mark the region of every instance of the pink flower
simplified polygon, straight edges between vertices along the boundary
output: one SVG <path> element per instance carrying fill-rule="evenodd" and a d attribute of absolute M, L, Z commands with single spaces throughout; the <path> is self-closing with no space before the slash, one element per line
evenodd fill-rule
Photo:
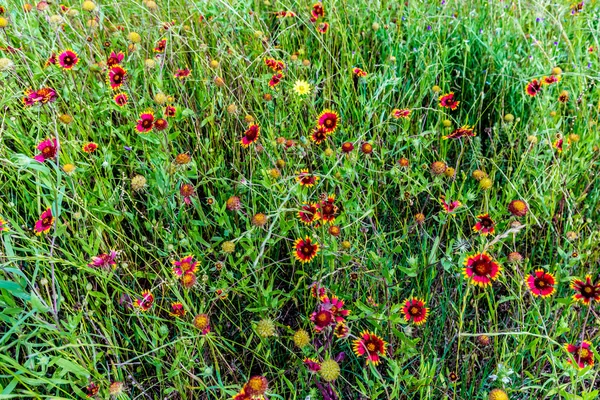
<path fill-rule="evenodd" d="M 49 159 L 52 159 L 56 157 L 58 150 L 58 146 L 57 142 L 55 138 L 51 139 L 47 139 L 43 141 L 38 144 L 37 148 L 41 153 L 35 156 L 34 159 L 39 162 L 43 162 Z"/>
<path fill-rule="evenodd" d="M 154 123 L 154 116 L 152 112 L 145 112 L 140 115 L 140 119 L 137 121 L 137 125 L 136 128 L 138 132 L 145 132 L 143 133 L 149 132 L 152 130 Z"/>
<path fill-rule="evenodd" d="M 109 269 L 117 263 L 115 261 L 117 254 L 115 251 L 111 250 L 108 254 L 104 253 L 100 254 L 96 256 L 92 257 L 92 262 L 88 264 L 88 266 L 98 268 Z"/>
<path fill-rule="evenodd" d="M 43 233 L 47 233 L 52 227 L 54 223 L 54 219 L 51 208 L 49 208 L 41 214 L 38 221 L 35 223 L 34 231 L 36 235 L 40 235 Z"/>

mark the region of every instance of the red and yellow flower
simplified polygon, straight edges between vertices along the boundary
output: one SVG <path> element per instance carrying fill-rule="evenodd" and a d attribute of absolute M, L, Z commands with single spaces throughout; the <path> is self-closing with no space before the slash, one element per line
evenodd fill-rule
<path fill-rule="evenodd" d="M 594 354 L 591 348 L 591 343 L 587 341 L 584 341 L 578 346 L 571 344 L 565 344 L 565 349 L 571 354 L 577 365 L 581 369 L 587 366 L 594 366 Z M 568 363 L 573 362 L 569 358 Z"/>
<path fill-rule="evenodd" d="M 548 297 L 555 293 L 556 289 L 555 287 L 556 281 L 554 275 L 544 271 L 543 269 L 537 269 L 533 274 L 529 275 L 526 279 L 526 283 L 531 294 L 536 297 Z"/>
<path fill-rule="evenodd" d="M 134 306 L 144 312 L 149 310 L 152 306 L 154 302 L 154 297 L 152 293 L 148 290 L 141 292 L 141 298 L 137 299 L 134 303 Z"/>
<path fill-rule="evenodd" d="M 149 132 L 153 129 L 154 123 L 154 116 L 153 112 L 149 111 L 147 112 L 141 113 L 139 119 L 137 122 L 136 129 L 138 132 L 145 133 Z"/>
<path fill-rule="evenodd" d="M 346 317 L 350 314 L 349 310 L 343 308 L 344 306 L 344 301 L 333 295 L 329 297 L 325 295 L 321 299 L 320 310 L 329 310 L 332 314 L 334 318 L 334 322 L 338 323 L 340 322 L 344 322 Z"/>
<path fill-rule="evenodd" d="M 128 101 L 128 95 L 125 93 L 117 93 L 113 98 L 114 101 L 117 106 L 122 107 L 126 105 Z"/>
<path fill-rule="evenodd" d="M 542 88 L 542 83 L 536 79 L 534 79 L 528 83 L 525 88 L 526 94 L 532 97 L 534 97 L 541 92 Z"/>
<path fill-rule="evenodd" d="M 58 56 L 58 62 L 61 68 L 66 69 L 64 70 L 69 70 L 76 66 L 78 64 L 79 58 L 77 54 L 77 53 L 72 50 L 69 49 L 64 51 Z"/>
<path fill-rule="evenodd" d="M 405 321 L 415 323 L 416 325 L 420 325 L 426 322 L 429 312 L 429 308 L 425 307 L 426 305 L 425 301 L 421 299 L 417 298 L 411 298 L 405 300 L 403 309 Z"/>
<path fill-rule="evenodd" d="M 320 23 L 317 27 L 317 31 L 322 34 L 326 34 L 328 31 L 330 26 L 328 22 L 322 22 L 324 23 Z"/>
<path fill-rule="evenodd" d="M 367 72 L 362 69 L 358 67 L 354 67 L 352 70 L 354 76 L 359 77 L 365 77 L 368 75 Z"/>
<path fill-rule="evenodd" d="M 336 322 L 333 314 L 330 310 L 320 309 L 319 310 L 311 314 L 310 319 L 314 324 L 314 328 L 317 332 L 321 332 L 323 330 L 328 327 L 336 324 Z"/>
<path fill-rule="evenodd" d="M 439 97 L 439 105 L 444 108 L 448 108 L 452 110 L 453 110 L 457 109 L 460 102 L 455 100 L 453 92 L 450 92 Z"/>
<path fill-rule="evenodd" d="M 119 89 L 124 83 L 127 72 L 121 65 L 116 64 L 110 67 L 107 80 L 113 90 Z"/>
<path fill-rule="evenodd" d="M 296 259 L 302 263 L 306 263 L 309 262 L 318 254 L 320 247 L 318 243 L 314 243 L 308 236 L 303 239 L 301 238 L 297 239 L 294 243 L 294 248 L 295 250 L 294 255 Z"/>
<path fill-rule="evenodd" d="M 453 131 L 448 135 L 443 136 L 443 139 L 456 139 L 464 137 L 472 137 L 476 136 L 473 127 L 467 126 L 469 125 L 465 125 L 463 126 L 458 128 Z"/>
<path fill-rule="evenodd" d="M 33 158 L 39 162 L 43 162 L 49 159 L 55 158 L 58 152 L 58 145 L 57 141 L 54 137 L 53 139 L 48 139 L 44 140 L 38 144 L 37 148 L 41 153 L 37 155 Z"/>
<path fill-rule="evenodd" d="M 196 273 L 199 262 L 195 261 L 192 255 L 190 255 L 178 260 L 172 261 L 173 265 L 173 272 L 176 276 L 180 277 L 187 273 Z"/>
<path fill-rule="evenodd" d="M 547 85 L 551 85 L 560 81 L 561 77 L 558 75 L 551 75 L 549 76 L 544 76 L 542 79 L 542 84 Z"/>
<path fill-rule="evenodd" d="M 186 312 L 186 311 L 182 303 L 178 302 L 175 302 L 171 303 L 171 309 L 169 313 L 169 315 L 177 318 L 181 318 L 185 316 Z"/>
<path fill-rule="evenodd" d="M 281 72 L 280 72 L 273 74 L 268 84 L 269 86 L 273 88 L 277 86 L 280 83 L 284 76 Z"/>
<path fill-rule="evenodd" d="M 455 211 L 455 210 L 463 205 L 460 201 L 451 201 L 447 202 L 443 196 L 440 199 L 441 204 L 443 208 L 446 213 L 451 213 Z"/>
<path fill-rule="evenodd" d="M 407 119 L 410 117 L 411 111 L 410 109 L 399 109 L 397 108 L 392 110 L 392 117 L 396 119 L 401 119 L 399 118 Z"/>
<path fill-rule="evenodd" d="M 319 219 L 318 206 L 316 203 L 305 203 L 301 206 L 301 210 L 297 212 L 298 217 L 301 222 L 307 225 L 311 224 Z"/>
<path fill-rule="evenodd" d="M 43 234 L 48 233 L 54 224 L 54 219 L 51 208 L 49 208 L 41 214 L 39 218 L 34 227 L 34 231 L 37 236 Z"/>
<path fill-rule="evenodd" d="M 330 195 L 319 203 L 319 218 L 326 223 L 333 224 L 337 216 L 339 208 L 335 204 L 335 195 Z"/>
<path fill-rule="evenodd" d="M 317 176 L 309 172 L 308 169 L 302 169 L 301 171 L 297 173 L 296 180 L 301 186 L 308 187 L 312 187 L 317 183 L 320 178 Z"/>
<path fill-rule="evenodd" d="M 573 279 L 570 286 L 576 292 L 573 296 L 573 300 L 580 302 L 586 306 L 590 306 L 593 301 L 600 302 L 600 283 L 594 283 L 592 280 L 591 275 L 586 275 L 585 280 Z"/>
<path fill-rule="evenodd" d="M 318 126 L 314 128 L 312 133 L 310 137 L 311 141 L 318 145 L 325 141 L 328 137 L 328 133 L 326 129 L 322 126 Z"/>
<path fill-rule="evenodd" d="M 157 42 L 155 47 L 153 50 L 158 53 L 162 53 L 164 52 L 166 48 L 167 40 L 165 37 Z"/>
<path fill-rule="evenodd" d="M 191 75 L 191 70 L 187 68 L 183 69 L 177 69 L 174 75 L 174 77 L 182 81 L 187 78 Z"/>
<path fill-rule="evenodd" d="M 471 228 L 476 232 L 483 236 L 494 233 L 495 229 L 495 225 L 489 214 L 483 214 L 477 215 L 478 222 Z"/>
<path fill-rule="evenodd" d="M 335 112 L 326 108 L 318 117 L 317 120 L 317 127 L 323 127 L 324 131 L 329 134 L 334 132 L 337 128 L 339 124 L 339 115 Z"/>
<path fill-rule="evenodd" d="M 113 51 L 112 51 L 110 55 L 107 59 L 106 64 L 109 68 L 122 62 L 124 58 L 124 53 L 120 51 L 117 53 Z"/>
<path fill-rule="evenodd" d="M 367 364 L 371 363 L 377 365 L 380 363 L 381 357 L 385 355 L 387 344 L 384 340 L 375 334 L 365 330 L 360 335 L 353 343 L 353 351 L 358 356 L 365 356 Z"/>
<path fill-rule="evenodd" d="M 89 154 L 94 152 L 97 150 L 98 146 L 96 143 L 90 142 L 82 146 L 82 149 L 84 152 Z"/>
<path fill-rule="evenodd" d="M 465 277 L 470 283 L 483 287 L 489 286 L 492 282 L 498 278 L 502 268 L 489 254 L 485 253 L 476 253 L 466 257 L 464 264 L 465 266 L 463 273 Z"/>
<path fill-rule="evenodd" d="M 250 144 L 255 143 L 258 139 L 260 135 L 260 127 L 256 124 L 250 124 L 248 128 L 244 133 L 244 135 L 241 140 L 241 145 L 245 148 L 247 148 Z"/>

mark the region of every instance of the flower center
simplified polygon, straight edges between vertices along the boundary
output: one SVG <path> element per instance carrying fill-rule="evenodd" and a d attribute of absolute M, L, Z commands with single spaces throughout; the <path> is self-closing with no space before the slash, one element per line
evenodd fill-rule
<path fill-rule="evenodd" d="M 481 221 L 482 226 L 486 227 L 487 228 L 491 226 L 492 226 L 492 221 L 488 218 L 483 218 Z"/>
<path fill-rule="evenodd" d="M 53 217 L 46 217 L 42 219 L 42 225 L 45 226 L 49 226 L 51 225 L 53 221 Z"/>
<path fill-rule="evenodd" d="M 417 316 L 419 313 L 419 308 L 415 306 L 413 306 L 409 309 L 409 313 L 413 316 Z"/>
<path fill-rule="evenodd" d="M 328 317 L 326 313 L 320 313 L 317 318 L 318 321 L 321 322 L 326 322 L 328 319 Z"/>
<path fill-rule="evenodd" d="M 71 64 L 72 62 L 72 58 L 70 56 L 66 56 L 64 59 L 64 63 L 67 64 Z"/>
<path fill-rule="evenodd" d="M 593 292 L 593 288 L 590 286 L 585 286 L 583 290 L 586 294 L 592 294 Z"/>
<path fill-rule="evenodd" d="M 472 268 L 475 272 L 477 275 L 484 276 L 489 274 L 489 266 L 487 262 L 480 260 L 477 261 L 476 260 Z"/>
<path fill-rule="evenodd" d="M 583 348 L 579 350 L 579 354 L 580 358 L 585 358 L 589 357 L 589 350 Z"/>
<path fill-rule="evenodd" d="M 144 119 L 142 122 L 142 127 L 146 128 L 150 128 L 152 125 L 152 121 L 148 119 Z"/>
<path fill-rule="evenodd" d="M 333 126 L 334 125 L 334 121 L 332 119 L 329 119 L 325 120 L 325 126 L 329 128 Z"/>
<path fill-rule="evenodd" d="M 369 352 L 371 352 L 375 351 L 376 347 L 375 344 L 370 342 L 370 343 L 367 344 L 366 347 Z"/>

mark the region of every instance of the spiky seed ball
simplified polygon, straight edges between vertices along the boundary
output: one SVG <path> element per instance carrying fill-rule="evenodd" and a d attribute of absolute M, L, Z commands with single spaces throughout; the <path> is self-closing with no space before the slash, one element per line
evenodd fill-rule
<path fill-rule="evenodd" d="M 302 348 L 306 346 L 310 343 L 310 337 L 307 331 L 300 329 L 294 333 L 293 338 L 294 343 L 297 347 Z"/>
<path fill-rule="evenodd" d="M 379 30 L 380 28 L 380 24 L 379 24 L 376 22 L 375 21 L 372 25 L 372 29 L 375 31 Z"/>
<path fill-rule="evenodd" d="M 147 181 L 145 177 L 141 175 L 137 175 L 132 178 L 131 182 L 131 186 L 134 191 L 140 191 L 144 189 L 146 185 Z"/>
<path fill-rule="evenodd" d="M 339 226 L 335 225 L 331 225 L 328 230 L 331 235 L 335 237 L 337 237 L 341 234 L 341 230 Z"/>
<path fill-rule="evenodd" d="M 573 241 L 577 239 L 578 238 L 578 234 L 577 233 L 573 231 L 570 231 L 566 233 L 566 236 L 569 241 Z"/>
<path fill-rule="evenodd" d="M 514 115 L 513 115 L 509 113 L 504 116 L 504 121 L 508 123 L 512 123 L 514 120 Z"/>
<path fill-rule="evenodd" d="M 272 96 L 270 93 L 266 93 L 263 95 L 263 99 L 268 102 L 269 101 L 271 101 L 273 97 Z"/>
<path fill-rule="evenodd" d="M 69 163 L 63 165 L 63 170 L 66 174 L 70 175 L 75 171 L 76 167 L 75 165 Z"/>
<path fill-rule="evenodd" d="M 278 168 L 280 169 L 284 168 L 286 164 L 284 160 L 280 159 L 279 158 L 276 162 L 277 169 Z"/>
<path fill-rule="evenodd" d="M 483 171 L 478 169 L 474 171 L 473 170 L 472 176 L 475 180 L 480 181 L 488 175 Z"/>
<path fill-rule="evenodd" d="M 185 165 L 191 162 L 191 157 L 189 154 L 185 153 L 181 153 L 177 155 L 175 159 L 175 163 L 179 165 Z"/>
<path fill-rule="evenodd" d="M 365 154 L 371 154 L 373 151 L 373 146 L 369 143 L 363 143 L 361 147 L 361 151 Z"/>
<path fill-rule="evenodd" d="M 109 394 L 113 396 L 118 396 L 122 394 L 124 390 L 124 384 L 121 382 L 112 382 L 109 387 Z"/>
<path fill-rule="evenodd" d="M 562 73 L 562 69 L 559 67 L 554 67 L 552 70 L 552 75 L 561 75 Z"/>
<path fill-rule="evenodd" d="M 199 314 L 194 317 L 193 324 L 196 328 L 200 330 L 204 330 L 208 328 L 210 324 L 210 322 L 209 318 L 207 314 Z"/>
<path fill-rule="evenodd" d="M 233 253 L 235 250 L 235 243 L 231 241 L 227 241 L 223 243 L 221 247 L 223 252 L 229 254 Z"/>
<path fill-rule="evenodd" d="M 236 211 L 241 209 L 241 202 L 238 196 L 231 196 L 226 202 L 226 208 L 231 211 Z"/>
<path fill-rule="evenodd" d="M 504 390 L 496 388 L 491 391 L 488 398 L 490 400 L 509 400 L 509 398 L 507 394 Z"/>
<path fill-rule="evenodd" d="M 579 142 L 580 138 L 581 137 L 577 134 L 571 133 L 568 137 L 568 139 L 569 141 L 574 143 Z"/>
<path fill-rule="evenodd" d="M 87 0 L 83 2 L 82 7 L 83 10 L 89 12 L 93 11 L 96 9 L 96 5 L 93 1 Z"/>
<path fill-rule="evenodd" d="M 433 163 L 432 163 L 430 168 L 433 175 L 441 175 L 445 172 L 447 167 L 445 163 L 441 161 L 437 161 Z"/>
<path fill-rule="evenodd" d="M 245 392 L 253 398 L 261 396 L 268 390 L 268 383 L 267 379 L 263 376 L 252 376 L 249 380 L 245 386 Z"/>
<path fill-rule="evenodd" d="M 443 122 L 442 123 L 444 128 L 448 128 L 452 126 L 452 122 L 449 120 L 443 120 Z"/>
<path fill-rule="evenodd" d="M 522 200 L 518 199 L 511 201 L 511 202 L 508 207 L 508 211 L 515 216 L 520 217 L 524 216 L 527 214 L 528 208 L 527 204 Z"/>
<path fill-rule="evenodd" d="M 435 85 L 432 87 L 432 91 L 435 93 L 437 93 L 441 92 L 441 88 L 437 85 Z"/>
<path fill-rule="evenodd" d="M 348 241 L 343 241 L 341 244 L 342 248 L 346 250 L 350 249 L 351 247 L 351 243 Z"/>
<path fill-rule="evenodd" d="M 333 149 L 329 148 L 327 148 L 326 150 L 325 148 L 324 154 L 326 157 L 330 157 L 334 155 L 334 153 Z"/>
<path fill-rule="evenodd" d="M 447 167 L 444 173 L 445 176 L 449 178 L 453 177 L 455 174 L 455 169 L 451 167 Z"/>
<path fill-rule="evenodd" d="M 403 157 L 398 162 L 401 167 L 408 167 L 410 163 L 408 159 Z"/>
<path fill-rule="evenodd" d="M 5 18 L 4 17 L 0 17 L 0 28 L 5 28 L 9 25 L 9 21 Z"/>
<path fill-rule="evenodd" d="M 271 337 L 276 335 L 276 330 L 274 322 L 270 319 L 262 319 L 257 323 L 256 328 L 256 332 L 257 332 L 259 336 L 266 338 L 267 337 Z"/>
<path fill-rule="evenodd" d="M 493 184 L 492 180 L 489 178 L 487 177 L 480 180 L 479 185 L 480 189 L 485 190 L 487 190 L 491 188 Z"/>
<path fill-rule="evenodd" d="M 424 223 L 425 219 L 425 217 L 423 213 L 417 213 L 414 218 L 416 223 L 420 225 Z"/>
<path fill-rule="evenodd" d="M 193 287 L 196 283 L 197 282 L 197 278 L 195 274 L 191 273 L 185 273 L 181 278 L 181 283 L 183 287 L 189 289 Z"/>
<path fill-rule="evenodd" d="M 146 7 L 151 10 L 155 10 L 159 7 L 157 5 L 153 0 L 152 2 L 151 0 L 146 2 Z"/>
<path fill-rule="evenodd" d="M 6 71 L 12 68 L 14 65 L 13 61 L 7 58 L 0 58 L 0 71 Z"/>
<path fill-rule="evenodd" d="M 305 58 L 302 62 L 302 65 L 306 67 L 310 66 L 311 64 L 310 60 L 306 59 Z"/>
<path fill-rule="evenodd" d="M 211 68 L 215 69 L 219 67 L 219 63 L 220 64 L 218 60 L 212 59 L 214 60 L 211 60 L 209 64 Z"/>
<path fill-rule="evenodd" d="M 489 345 L 490 345 L 491 341 L 490 337 L 486 335 L 478 335 L 476 339 L 477 342 L 480 346 L 485 347 Z"/>
<path fill-rule="evenodd" d="M 214 78 L 214 82 L 216 86 L 220 87 L 224 87 L 225 85 L 225 80 L 224 82 L 223 78 L 217 76 L 217 77 Z"/>
<path fill-rule="evenodd" d="M 73 122 L 73 117 L 67 114 L 61 114 L 59 117 L 60 122 L 67 125 Z"/>
<path fill-rule="evenodd" d="M 152 69 L 156 67 L 156 61 L 153 59 L 146 59 L 144 63 L 145 67 L 148 69 Z"/>
<path fill-rule="evenodd" d="M 155 94 L 154 99 L 156 103 L 161 105 L 167 102 L 167 100 L 168 96 L 165 94 L 161 92 L 159 92 Z"/>
<path fill-rule="evenodd" d="M 245 115 L 244 119 L 246 123 L 250 124 L 254 122 L 254 117 L 248 114 L 249 115 Z"/>
<path fill-rule="evenodd" d="M 273 179 L 277 179 L 281 177 L 281 173 L 278 168 L 273 168 L 269 170 L 269 174 Z"/>
<path fill-rule="evenodd" d="M 522 261 L 523 260 L 523 256 L 518 252 L 512 252 L 507 256 L 507 260 L 511 263 L 518 263 Z"/>
<path fill-rule="evenodd" d="M 333 381 L 339 377 L 340 373 L 340 368 L 338 363 L 333 360 L 329 359 L 321 362 L 321 367 L 319 371 L 319 374 L 324 381 L 329 382 Z"/>
<path fill-rule="evenodd" d="M 533 135 L 529 135 L 527 138 L 527 140 L 530 144 L 534 145 L 538 143 L 538 139 L 537 137 Z"/>
<path fill-rule="evenodd" d="M 252 225 L 256 226 L 257 227 L 262 227 L 266 225 L 267 221 L 267 216 L 263 213 L 256 213 L 252 218 L 252 222 L 251 220 Z"/>
<path fill-rule="evenodd" d="M 233 103 L 228 106 L 227 107 L 227 112 L 230 114 L 236 114 L 238 110 L 237 104 Z"/>

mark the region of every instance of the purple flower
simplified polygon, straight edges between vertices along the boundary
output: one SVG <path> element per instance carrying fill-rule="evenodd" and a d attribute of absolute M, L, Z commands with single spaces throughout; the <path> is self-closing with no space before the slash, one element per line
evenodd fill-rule
<path fill-rule="evenodd" d="M 92 262 L 87 265 L 91 267 L 98 268 L 109 269 L 117 263 L 115 261 L 117 254 L 115 251 L 111 250 L 108 254 L 104 253 L 100 254 L 97 256 L 92 257 Z"/>

